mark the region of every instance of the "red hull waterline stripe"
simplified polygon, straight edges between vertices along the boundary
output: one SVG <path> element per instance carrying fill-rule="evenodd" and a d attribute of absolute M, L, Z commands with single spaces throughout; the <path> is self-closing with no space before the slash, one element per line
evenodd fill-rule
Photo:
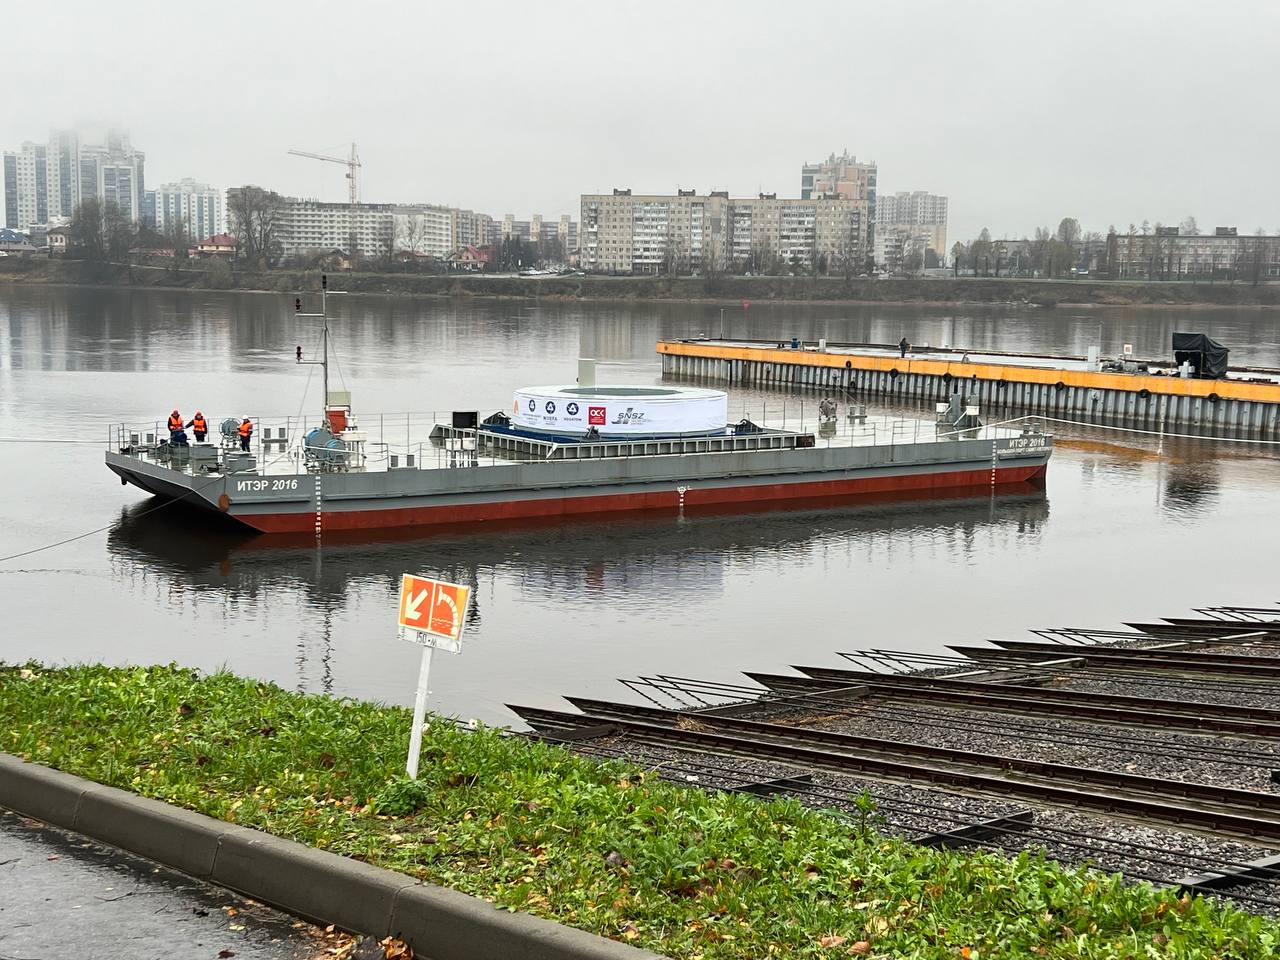
<path fill-rule="evenodd" d="M 682 496 L 674 486 L 657 492 L 530 499 L 401 508 L 324 512 L 323 519 L 324 531 L 389 528 L 648 510 L 679 510 Z M 992 470 L 988 469 L 733 487 L 687 487 L 683 497 L 683 507 L 757 503 L 866 494 L 885 494 L 983 487 L 992 484 Z M 314 530 L 316 517 L 310 512 L 236 514 L 233 504 L 231 516 L 263 533 L 294 533 Z M 995 482 L 997 486 L 1036 482 L 1046 475 L 1047 464 L 997 468 Z"/>

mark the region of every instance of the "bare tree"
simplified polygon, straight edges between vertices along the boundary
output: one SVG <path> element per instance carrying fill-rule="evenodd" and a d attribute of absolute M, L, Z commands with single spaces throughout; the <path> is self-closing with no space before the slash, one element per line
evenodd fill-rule
<path fill-rule="evenodd" d="M 836 254 L 839 266 L 847 284 L 858 273 L 863 261 L 863 247 L 860 234 L 860 221 L 851 215 L 848 222 L 842 230 L 837 242 Z"/>
<path fill-rule="evenodd" d="M 175 265 L 188 259 L 191 236 L 185 219 L 179 215 L 175 217 L 167 227 L 165 233 L 165 239 L 168 246 L 172 249 Z"/>
<path fill-rule="evenodd" d="M 665 237 L 660 268 L 663 273 L 670 275 L 677 275 L 687 267 L 685 251 L 679 235 L 669 224 Z"/>
<path fill-rule="evenodd" d="M 1057 230 L 1057 238 L 1060 242 L 1069 246 L 1073 246 L 1079 241 L 1081 234 L 1081 230 L 1079 222 L 1074 218 L 1068 217 L 1061 220 Z"/>
<path fill-rule="evenodd" d="M 977 239 L 970 244 L 970 254 L 973 262 L 975 277 L 981 269 L 983 275 L 988 275 L 990 268 L 990 260 L 992 252 L 991 234 L 988 228 L 983 227 Z"/>
<path fill-rule="evenodd" d="M 424 252 L 420 248 L 425 238 L 425 225 L 423 215 L 411 213 L 396 218 L 400 221 L 396 227 L 396 236 L 401 249 L 405 249 L 415 255 Z"/>
<path fill-rule="evenodd" d="M 71 236 L 80 254 L 84 259 L 96 261 L 121 262 L 126 260 L 137 235 L 136 228 L 129 216 L 123 212 L 115 202 L 89 198 L 77 207 L 71 222 Z"/>
<path fill-rule="evenodd" d="M 953 245 L 951 249 L 953 272 L 954 277 L 958 278 L 959 272 L 960 264 L 965 252 L 965 246 L 957 240 Z"/>
<path fill-rule="evenodd" d="M 106 259 L 106 246 L 103 221 L 103 204 L 97 197 L 91 197 L 81 202 L 75 209 L 69 229 L 75 251 L 84 259 L 92 261 L 102 261 Z"/>
<path fill-rule="evenodd" d="M 251 264 L 258 267 L 272 267 L 279 260 L 281 249 L 278 234 L 284 207 L 283 199 L 279 194 L 256 186 L 247 185 L 228 190 L 228 210 L 231 232 L 238 242 L 240 254 Z"/>
<path fill-rule="evenodd" d="M 1187 218 L 1182 221 L 1179 228 L 1182 236 L 1196 236 L 1200 234 L 1196 218 L 1190 214 Z"/>

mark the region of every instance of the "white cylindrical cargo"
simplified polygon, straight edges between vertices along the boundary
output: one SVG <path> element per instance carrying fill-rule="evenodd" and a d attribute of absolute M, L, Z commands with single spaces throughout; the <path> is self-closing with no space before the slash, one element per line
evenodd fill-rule
<path fill-rule="evenodd" d="M 727 424 L 727 394 L 716 390 L 680 387 L 622 386 L 541 386 L 518 389 L 514 395 L 512 421 L 517 429 L 562 436 L 582 436 L 593 429 L 603 438 L 696 436 L 722 433 Z"/>

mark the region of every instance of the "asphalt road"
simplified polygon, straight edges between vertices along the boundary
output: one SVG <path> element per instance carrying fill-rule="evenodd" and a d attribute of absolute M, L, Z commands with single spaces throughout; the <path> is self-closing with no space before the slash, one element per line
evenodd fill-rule
<path fill-rule="evenodd" d="M 0 960 L 151 960 L 236 958 L 240 960 L 299 960 L 335 956 L 331 949 L 347 946 L 351 938 L 324 930 L 142 859 L 0 809 Z"/>

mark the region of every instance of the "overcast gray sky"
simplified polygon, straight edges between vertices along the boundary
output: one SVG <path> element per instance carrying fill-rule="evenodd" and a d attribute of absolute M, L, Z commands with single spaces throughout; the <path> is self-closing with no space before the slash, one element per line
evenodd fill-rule
<path fill-rule="evenodd" d="M 985 224 L 995 236 L 1020 236 L 1074 214 L 1087 230 L 1196 216 L 1202 229 L 1224 224 L 1280 230 L 1276 159 L 1280 154 L 1280 1 L 1122 0 L 831 3 L 593 2 L 349 3 L 222 0 L 211 4 L 59 2 L 7 4 L 0 18 L 7 78 L 0 106 L 0 145 L 45 139 L 51 126 L 125 126 L 146 155 L 148 184 L 189 176 L 223 187 L 251 181 L 289 194 L 346 199 L 342 167 L 286 156 L 288 148 L 340 154 L 353 139 L 364 162 L 362 200 L 445 202 L 494 214 L 578 214 L 578 194 L 619 186 L 658 193 L 685 187 L 798 195 L 800 164 L 844 149 L 878 162 L 881 193 L 924 188 L 951 197 L 951 238 L 970 238 Z"/>

